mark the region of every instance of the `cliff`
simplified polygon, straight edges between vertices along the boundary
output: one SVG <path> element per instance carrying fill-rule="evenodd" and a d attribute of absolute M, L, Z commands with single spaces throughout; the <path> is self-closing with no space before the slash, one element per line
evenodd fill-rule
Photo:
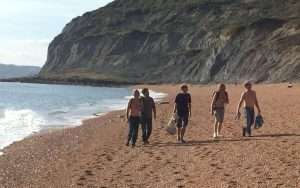
<path fill-rule="evenodd" d="M 117 0 L 104 7 L 85 14 L 72 20 L 52 42 L 49 47 L 47 61 L 40 74 L 42 79 L 85 79 L 151 83 L 176 82 L 204 83 L 221 81 L 232 82 L 247 80 L 271 82 L 276 82 L 300 79 L 300 1 L 296 0 L 166 0 Z"/>

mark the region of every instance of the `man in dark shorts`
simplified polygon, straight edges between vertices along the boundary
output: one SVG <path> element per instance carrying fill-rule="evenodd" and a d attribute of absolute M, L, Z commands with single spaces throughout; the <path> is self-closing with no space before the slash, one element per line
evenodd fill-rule
<path fill-rule="evenodd" d="M 156 108 L 155 103 L 153 98 L 149 96 L 149 90 L 148 88 L 144 88 L 142 91 L 143 96 L 142 99 L 143 106 L 142 111 L 141 121 L 142 127 L 142 135 L 144 144 L 149 144 L 149 139 L 152 132 L 152 122 L 153 116 L 154 114 L 154 119 L 156 119 Z"/>
<path fill-rule="evenodd" d="M 188 126 L 189 117 L 191 117 L 191 96 L 188 92 L 188 86 L 186 85 L 182 85 L 181 88 L 181 93 L 179 93 L 176 97 L 175 102 L 174 113 L 177 113 L 178 118 L 177 120 L 177 124 L 178 136 L 177 138 L 179 142 L 185 143 L 184 136 L 186 131 L 186 127 Z"/>

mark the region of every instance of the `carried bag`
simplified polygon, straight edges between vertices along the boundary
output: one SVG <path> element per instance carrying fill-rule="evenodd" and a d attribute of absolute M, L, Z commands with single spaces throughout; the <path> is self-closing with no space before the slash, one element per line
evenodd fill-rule
<path fill-rule="evenodd" d="M 177 129 L 176 125 L 178 117 L 177 114 L 173 114 L 169 121 L 167 126 L 166 129 L 167 132 L 172 135 L 175 135 L 177 131 Z"/>
<path fill-rule="evenodd" d="M 257 129 L 261 128 L 263 125 L 264 124 L 264 120 L 262 116 L 260 115 L 258 115 L 257 117 L 256 115 L 255 124 L 254 128 Z"/>

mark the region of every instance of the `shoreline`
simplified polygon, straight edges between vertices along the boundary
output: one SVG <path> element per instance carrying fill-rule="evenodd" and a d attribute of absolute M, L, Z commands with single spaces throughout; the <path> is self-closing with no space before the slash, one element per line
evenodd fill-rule
<path fill-rule="evenodd" d="M 67 129 L 73 129 L 77 127 L 85 126 L 85 122 L 91 121 L 103 118 L 104 116 L 108 116 L 111 114 L 119 114 L 120 118 L 124 117 L 125 119 L 125 110 L 126 106 L 124 106 L 124 109 L 122 108 L 113 109 L 109 111 L 101 113 L 96 112 L 90 115 L 83 117 L 79 120 L 80 122 L 72 124 L 73 125 L 68 124 L 54 125 L 56 126 L 47 125 L 45 129 L 42 129 L 38 131 L 34 132 L 18 141 L 14 141 L 10 144 L 0 149 L 0 156 L 5 155 L 5 151 L 12 145 L 16 143 L 22 143 L 23 140 L 32 138 L 32 137 L 45 135 L 46 134 L 50 134 L 54 132 L 61 131 L 63 131 Z M 152 91 L 155 94 L 159 96 L 158 98 L 154 98 L 154 99 L 158 104 L 161 100 L 165 99 L 168 94 Z M 140 89 L 141 85 L 137 85 L 129 87 L 130 88 L 135 89 L 133 88 Z M 103 87 L 101 86 L 94 86 L 97 87 Z M 127 97 L 129 96 L 125 96 L 125 98 Z"/>
<path fill-rule="evenodd" d="M 108 116 L 111 114 L 120 114 L 124 113 L 124 110 L 113 110 L 108 112 L 101 114 L 103 115 L 94 115 L 92 118 L 92 116 L 81 119 L 81 123 L 79 124 L 74 125 L 70 125 L 67 127 L 63 127 L 67 125 L 64 125 L 59 126 L 51 127 L 51 125 L 48 125 L 50 126 L 42 130 L 34 132 L 22 139 L 18 141 L 15 141 L 2 149 L 0 149 L 0 157 L 5 154 L 4 150 L 9 150 L 10 147 L 13 147 L 14 144 L 22 143 L 25 140 L 30 139 L 41 136 L 56 133 L 54 132 L 59 132 L 70 129 L 74 129 L 85 125 L 85 122 L 91 121 L 99 119 L 104 118 L 104 116 Z"/>
<path fill-rule="evenodd" d="M 84 86 L 103 87 L 121 87 L 135 85 L 139 85 L 140 83 L 129 82 L 125 82 L 109 80 L 105 80 L 85 79 L 76 78 L 56 79 L 48 79 L 37 77 L 25 77 L 23 78 L 14 78 L 4 79 L 0 79 L 0 82 L 5 82 L 9 83 L 11 82 L 22 83 L 41 84 L 60 85 L 67 85 Z"/>
<path fill-rule="evenodd" d="M 164 83 L 160 82 L 130 82 L 126 81 L 110 80 L 103 80 L 84 78 L 44 78 L 37 76 L 32 77 L 10 78 L 0 79 L 0 83 L 3 82 L 7 82 L 8 83 L 12 82 L 21 83 L 42 84 L 59 85 L 67 85 L 82 86 L 103 87 L 121 87 L 132 86 L 145 85 L 149 86 L 172 85 L 180 85 L 180 83 L 176 82 L 168 82 Z M 194 85 L 209 86 L 218 84 L 218 82 L 205 82 L 201 83 L 197 82 L 185 82 L 190 85 Z M 255 84 L 262 85 L 282 84 L 289 83 L 288 81 L 283 81 L 281 82 L 255 82 Z M 241 83 L 229 82 L 224 84 L 233 85 L 237 84 L 238 85 L 243 84 Z M 293 83 L 299 83 L 299 81 L 295 80 L 294 79 Z"/>
<path fill-rule="evenodd" d="M 166 125 L 172 112 L 173 101 L 179 86 L 170 85 L 148 86 L 152 90 L 169 94 L 164 100 L 170 103 L 157 105 L 158 116 L 154 123 L 153 135 L 148 146 L 143 146 L 139 135 L 137 148 L 126 147 L 127 124 L 121 117 L 125 111 L 117 111 L 111 112 L 99 118 L 85 120 L 81 126 L 32 137 L 16 143 L 7 148 L 7 153 L 0 157 L 0 184 L 6 187 L 118 187 L 126 188 L 155 187 L 167 188 L 172 187 L 248 187 L 299 187 L 300 151 L 299 137 L 300 133 L 299 120 L 300 115 L 298 99 L 300 87 L 295 85 L 293 89 L 288 89 L 284 83 L 277 85 L 258 85 L 254 86 L 259 96 L 266 123 L 263 128 L 255 131 L 252 138 L 241 138 L 241 126 L 242 122 L 233 120 L 235 108 L 243 88 L 239 86 L 228 85 L 231 102 L 227 109 L 223 133 L 226 137 L 216 141 L 212 139 L 212 119 L 208 112 L 211 95 L 216 86 L 209 86 L 191 85 L 190 90 L 192 95 L 193 113 L 187 133 L 187 144 L 178 144 L 175 136 L 168 135 L 162 127 Z M 284 116 L 280 114 L 284 108 Z"/>

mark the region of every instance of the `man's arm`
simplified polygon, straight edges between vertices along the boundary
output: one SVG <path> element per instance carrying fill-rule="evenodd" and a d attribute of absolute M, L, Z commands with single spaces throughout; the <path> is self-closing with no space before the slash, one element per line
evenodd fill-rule
<path fill-rule="evenodd" d="M 258 111 L 258 115 L 259 113 L 260 115 L 261 111 L 258 101 L 256 93 L 255 94 L 255 105 Z"/>
<path fill-rule="evenodd" d="M 191 96 L 189 94 L 189 115 L 191 118 L 192 114 L 192 106 L 191 101 L 192 103 L 191 98 Z"/>
<path fill-rule="evenodd" d="M 229 96 L 227 92 L 226 93 L 226 104 L 229 104 Z"/>
<path fill-rule="evenodd" d="M 177 103 L 174 104 L 174 108 L 173 112 L 176 113 L 177 111 Z"/>
<path fill-rule="evenodd" d="M 131 103 L 131 99 L 130 99 L 127 106 L 126 112 L 126 116 L 127 120 L 129 119 L 129 115 Z"/>
<path fill-rule="evenodd" d="M 242 104 L 244 101 L 245 97 L 245 93 L 242 93 L 240 101 L 237 108 L 237 115 L 240 114 L 240 109 L 242 105 Z"/>
<path fill-rule="evenodd" d="M 191 118 L 192 114 L 192 105 L 193 104 L 189 103 L 189 115 Z"/>
<path fill-rule="evenodd" d="M 216 91 L 213 95 L 213 98 L 211 104 L 210 112 L 213 114 L 213 110 L 216 100 Z"/>
<path fill-rule="evenodd" d="M 156 105 L 153 99 L 153 104 L 152 108 L 154 116 L 154 119 L 156 119 L 156 112 L 157 114 L 156 109 Z"/>
<path fill-rule="evenodd" d="M 177 106 L 178 98 L 178 94 L 175 99 L 174 109 L 173 112 L 174 114 L 177 113 Z"/>

